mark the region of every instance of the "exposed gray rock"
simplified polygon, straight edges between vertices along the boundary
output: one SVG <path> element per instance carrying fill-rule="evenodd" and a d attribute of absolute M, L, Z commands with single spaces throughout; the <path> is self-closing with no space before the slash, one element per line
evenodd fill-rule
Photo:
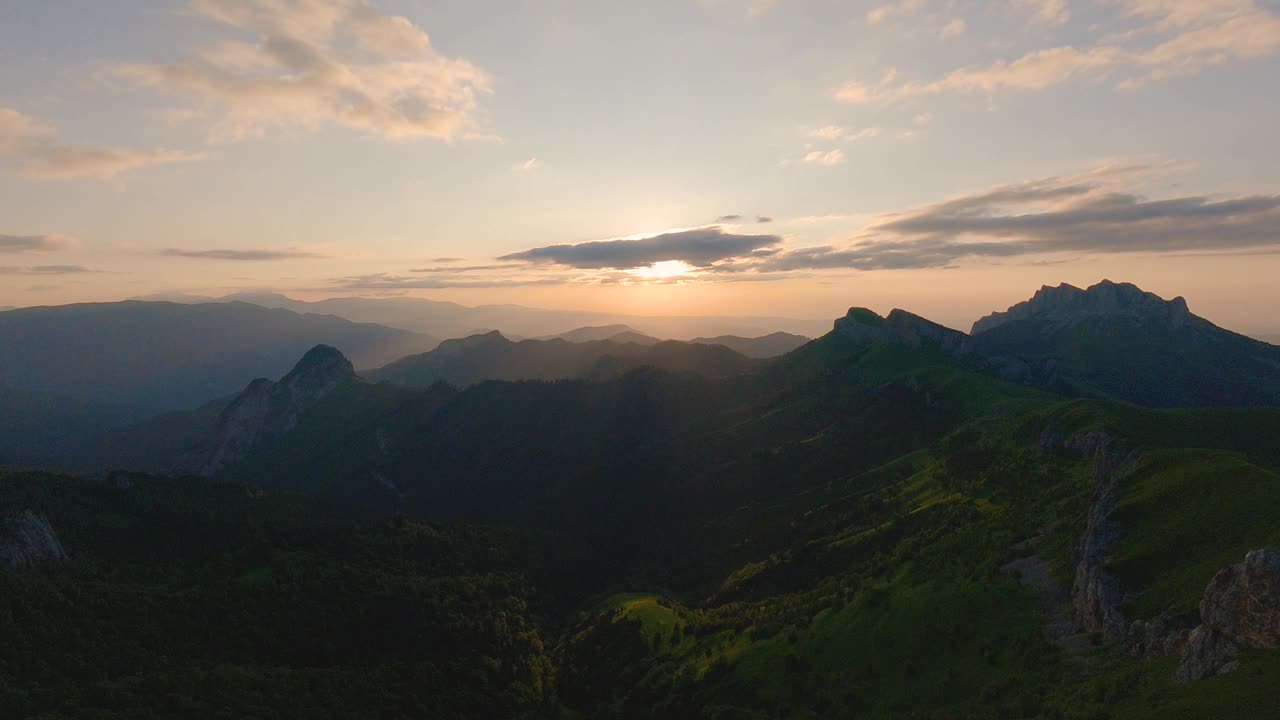
<path fill-rule="evenodd" d="M 1195 680 L 1232 671 L 1239 666 L 1239 647 L 1275 649 L 1280 647 L 1280 552 L 1273 548 L 1262 548 L 1248 553 L 1243 561 L 1220 570 L 1206 588 L 1199 607 L 1202 624 L 1193 631 L 1182 655 L 1175 678 L 1184 681 Z"/>
<path fill-rule="evenodd" d="M 1118 534 L 1118 529 L 1109 518 L 1117 502 L 1119 482 L 1134 470 L 1143 454 L 1103 430 L 1094 430 L 1067 435 L 1052 426 L 1042 432 L 1040 444 L 1043 449 L 1065 449 L 1077 452 L 1089 460 L 1093 482 L 1093 490 L 1086 528 L 1077 542 L 1074 552 L 1076 570 L 1071 591 L 1077 622 L 1087 632 L 1100 633 L 1105 640 L 1124 640 L 1129 629 L 1120 607 L 1123 596 L 1118 580 L 1106 570 L 1106 549 Z"/>
<path fill-rule="evenodd" d="M 884 318 L 866 308 L 851 308 L 845 317 L 836 320 L 834 324 L 835 332 L 860 342 L 894 342 L 916 347 L 931 343 L 950 353 L 959 353 L 962 349 L 967 336 L 962 332 L 938 324 L 919 316 L 900 309 L 894 309 Z"/>
<path fill-rule="evenodd" d="M 1239 667 L 1239 649 L 1232 641 L 1216 631 L 1201 625 L 1191 632 L 1175 674 L 1176 679 L 1182 681 L 1191 681 L 1229 672 Z"/>
<path fill-rule="evenodd" d="M 264 438 L 283 434 L 296 427 L 303 414 L 343 384 L 357 379 L 353 366 L 337 349 L 324 345 L 318 345 L 307 353 L 290 372 L 278 382 L 260 378 L 253 381 L 223 412 L 219 419 L 212 447 L 199 471 L 202 475 L 212 475 L 246 457 Z"/>
<path fill-rule="evenodd" d="M 1233 640 L 1241 646 L 1253 648 L 1280 648 L 1280 552 L 1272 548 L 1264 548 L 1248 552 L 1244 561 L 1220 570 L 1206 588 L 1200 604 L 1201 619 L 1205 625 Z"/>
<path fill-rule="evenodd" d="M 47 562 L 65 560 L 67 555 L 57 535 L 51 526 L 46 516 L 27 509 L 5 519 L 0 525 L 0 564 L 11 569 L 20 569 Z"/>
<path fill-rule="evenodd" d="M 1132 656 L 1145 658 L 1178 656 L 1183 653 L 1192 632 L 1198 623 L 1198 614 L 1193 612 L 1189 614 L 1173 615 L 1162 615 L 1150 621 L 1135 620 L 1127 629 L 1123 642 L 1125 650 Z"/>
<path fill-rule="evenodd" d="M 1136 317 L 1148 322 L 1161 322 L 1172 328 L 1182 327 L 1193 318 L 1183 297 L 1178 297 L 1168 301 L 1128 283 L 1118 283 L 1105 280 L 1086 289 L 1081 289 L 1065 283 L 1056 287 L 1044 286 L 1029 300 L 1010 307 L 1007 311 L 992 313 L 974 323 L 970 334 L 977 335 L 1012 321 L 1035 317 L 1047 319 L 1054 325 L 1064 325 L 1090 317 L 1104 315 Z"/>

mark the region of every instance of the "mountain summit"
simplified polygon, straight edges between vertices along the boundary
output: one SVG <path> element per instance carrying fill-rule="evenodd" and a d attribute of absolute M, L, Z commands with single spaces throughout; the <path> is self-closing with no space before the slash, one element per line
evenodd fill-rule
<path fill-rule="evenodd" d="M 338 349 L 325 345 L 317 345 L 306 353 L 293 369 L 278 382 L 263 378 L 256 379 L 226 407 L 219 418 L 213 446 L 200 473 L 209 476 L 244 458 L 264 438 L 281 435 L 294 428 L 303 414 L 344 384 L 358 380 L 351 362 Z"/>
<path fill-rule="evenodd" d="M 918 348 L 927 341 L 935 344 L 952 353 L 960 352 L 967 336 L 962 332 L 952 329 L 901 309 L 894 309 L 885 318 L 866 308 L 856 307 L 850 309 L 845 317 L 834 321 L 834 332 L 860 342 L 878 341 L 899 343 Z"/>
<path fill-rule="evenodd" d="M 974 323 L 971 334 L 977 335 L 1014 321 L 1038 317 L 1051 325 L 1060 326 L 1099 316 L 1122 316 L 1160 324 L 1169 328 L 1180 328 L 1193 319 L 1186 302 L 1181 296 L 1167 301 L 1130 283 L 1116 283 L 1109 280 L 1104 280 L 1084 290 L 1065 283 L 1055 287 L 1044 286 L 1029 300 L 1010 307 L 1007 311 L 991 313 Z"/>
<path fill-rule="evenodd" d="M 1067 285 L 1043 288 L 1029 300 L 979 320 L 964 346 L 965 352 L 982 356 L 1001 377 L 1067 395 L 1110 398 L 1155 407 L 1239 406 L 1280 405 L 1280 348 L 1231 332 L 1191 313 L 1183 297 L 1166 300 L 1130 284 L 1104 281 L 1083 290 Z"/>

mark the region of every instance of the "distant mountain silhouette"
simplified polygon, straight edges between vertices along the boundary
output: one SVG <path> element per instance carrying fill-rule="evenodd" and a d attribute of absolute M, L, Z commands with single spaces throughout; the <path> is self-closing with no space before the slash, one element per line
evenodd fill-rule
<path fill-rule="evenodd" d="M 824 323 L 817 320 L 773 317 L 695 316 L 632 316 L 589 311 L 542 309 L 509 304 L 469 307 L 454 303 L 407 297 L 385 298 L 334 298 L 313 302 L 299 301 L 278 293 L 237 293 L 216 299 L 205 296 L 164 294 L 139 299 L 185 302 L 238 301 L 303 313 L 333 314 L 356 322 L 371 322 L 427 334 L 440 338 L 460 338 L 476 334 L 477 328 L 497 329 L 509 337 L 546 339 L 557 336 L 568 328 L 599 327 L 621 325 L 615 332 L 594 339 L 604 339 L 613 334 L 631 329 L 662 338 L 681 338 L 729 333 L 746 336 L 752 336 L 779 329 L 798 332 L 820 332 Z"/>
<path fill-rule="evenodd" d="M 606 340 L 623 333 L 639 333 L 635 329 L 623 324 L 609 324 L 611 325 L 582 327 L 561 333 L 531 339 L 542 340 L 561 339 L 575 343 Z"/>
<path fill-rule="evenodd" d="M 242 388 L 245 378 L 281 376 L 305 351 L 322 342 L 333 345 L 349 356 L 357 367 L 375 367 L 435 345 L 434 338 L 373 324 L 354 323 L 334 316 L 306 315 L 244 303 L 183 304 L 130 301 L 30 308 L 0 313 L 0 383 L 14 388 L 158 411 L 190 408 Z"/>
<path fill-rule="evenodd" d="M 811 338 L 779 331 L 765 336 L 750 338 L 731 335 L 725 335 L 707 338 L 703 337 L 695 338 L 690 342 L 697 344 L 720 345 L 727 347 L 748 357 L 759 358 L 770 358 L 786 354 L 810 342 Z"/>
<path fill-rule="evenodd" d="M 572 342 L 563 339 L 511 341 L 496 332 L 443 342 L 434 351 L 402 359 L 366 374 L 371 381 L 388 381 L 405 386 L 425 388 L 441 381 L 462 387 L 487 380 L 601 379 L 616 376 L 636 368 L 648 366 L 678 372 L 692 372 L 710 376 L 739 375 L 757 370 L 756 362 L 726 348 L 668 341 L 645 344 L 609 340 Z"/>

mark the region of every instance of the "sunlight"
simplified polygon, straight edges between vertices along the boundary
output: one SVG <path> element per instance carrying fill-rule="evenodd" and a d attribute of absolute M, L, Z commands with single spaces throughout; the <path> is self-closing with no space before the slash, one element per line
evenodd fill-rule
<path fill-rule="evenodd" d="M 647 267 L 633 269 L 628 271 L 639 277 L 657 279 L 666 279 L 686 275 L 695 269 L 692 265 L 679 260 L 657 262 Z"/>

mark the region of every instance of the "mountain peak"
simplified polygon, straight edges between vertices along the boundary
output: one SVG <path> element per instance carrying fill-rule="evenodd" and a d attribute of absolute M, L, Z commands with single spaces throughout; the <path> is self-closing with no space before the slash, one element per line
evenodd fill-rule
<path fill-rule="evenodd" d="M 300 383 L 304 385 L 318 385 L 323 386 L 355 377 L 356 373 L 352 364 L 340 351 L 330 345 L 320 344 L 310 349 L 281 381 L 285 384 Z"/>
<path fill-rule="evenodd" d="M 846 316 L 835 321 L 834 331 L 857 341 L 864 342 L 884 341 L 901 343 L 917 348 L 928 341 L 950 352 L 957 352 L 962 348 L 966 335 L 962 332 L 938 324 L 902 309 L 894 309 L 885 318 L 866 308 L 856 307 L 850 309 Z"/>
<path fill-rule="evenodd" d="M 971 334 L 977 335 L 1010 322 L 1035 317 L 1046 319 L 1056 324 L 1069 324 L 1088 317 L 1105 316 L 1123 316 L 1162 323 L 1170 327 L 1182 327 L 1192 316 L 1183 297 L 1166 300 L 1131 283 L 1119 283 L 1105 279 L 1085 289 L 1065 283 L 1055 286 L 1044 286 L 1028 300 L 1014 305 L 1004 312 L 995 312 L 975 322 Z"/>
<path fill-rule="evenodd" d="M 352 364 L 341 352 L 332 346 L 321 344 L 310 349 L 286 376 L 277 383 L 261 378 L 255 380 L 227 406 L 219 418 L 213 448 L 200 474 L 211 475 L 247 456 L 263 437 L 283 434 L 296 427 L 303 414 L 337 389 L 357 377 Z"/>

